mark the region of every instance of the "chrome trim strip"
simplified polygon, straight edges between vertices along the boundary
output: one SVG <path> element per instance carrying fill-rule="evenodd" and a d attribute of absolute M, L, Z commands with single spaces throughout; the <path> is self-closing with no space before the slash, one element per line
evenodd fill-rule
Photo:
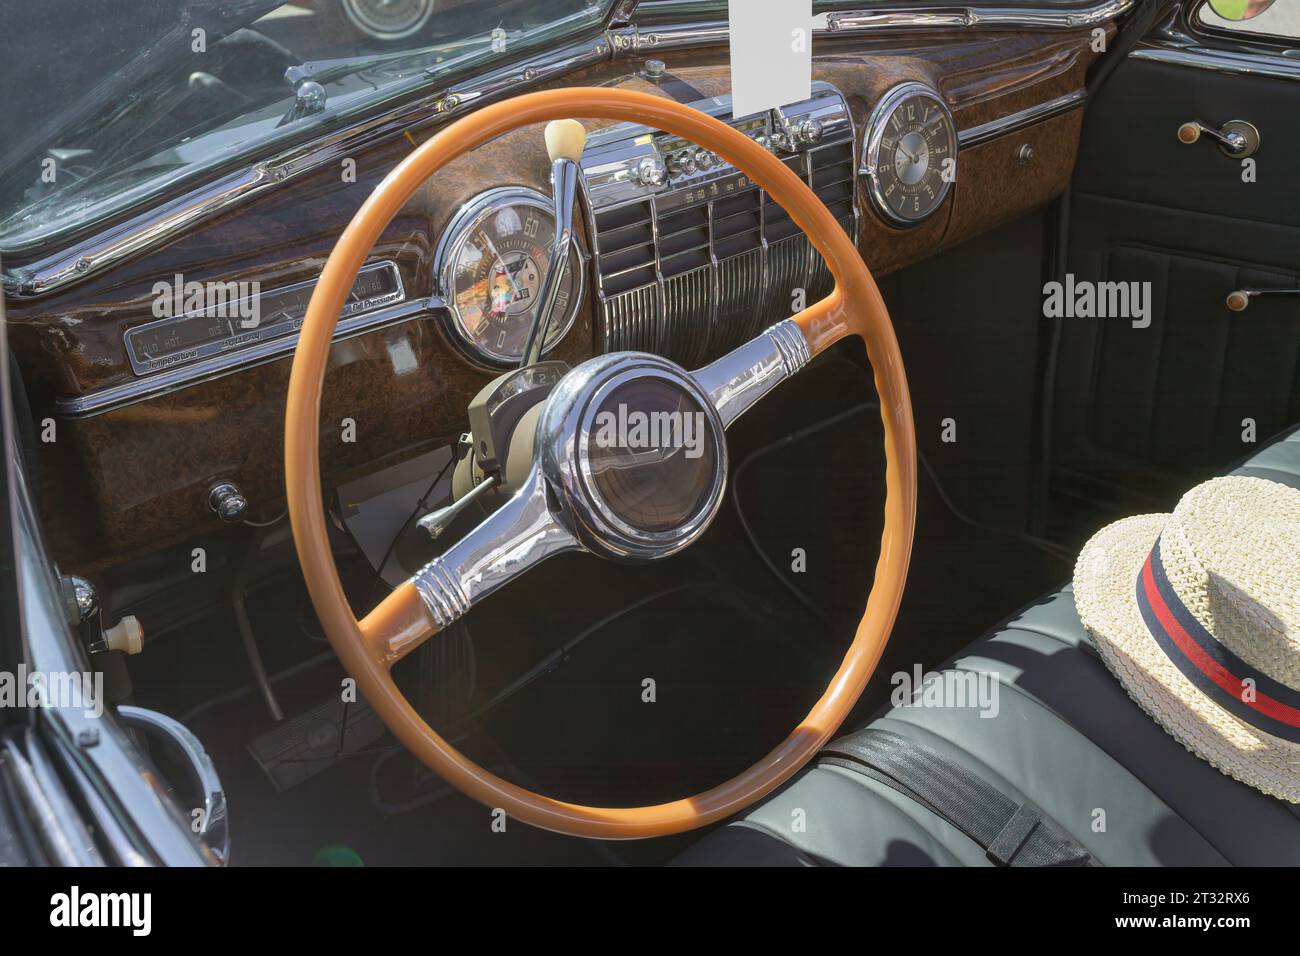
<path fill-rule="evenodd" d="M 212 312 L 208 307 L 174 316 L 161 318 L 130 327 L 123 334 L 124 344 L 133 372 L 138 376 L 154 375 L 169 368 L 192 366 L 209 358 L 227 354 L 244 354 L 246 349 L 227 344 L 243 335 L 245 346 L 295 335 L 301 324 L 301 317 L 296 328 L 290 323 L 261 324 L 256 328 L 235 334 L 232 322 L 231 333 L 227 338 L 194 346 L 195 357 L 183 359 L 178 351 L 151 362 L 137 351 L 136 338 L 144 332 L 191 320 Z M 396 264 L 388 259 L 363 266 L 357 277 L 374 272 L 385 271 L 391 276 L 394 290 L 375 299 L 345 302 L 343 316 L 367 314 L 406 301 L 405 287 Z M 258 300 L 314 288 L 320 278 L 308 280 L 270 289 L 228 305 L 234 308 L 251 299 Z"/>
<path fill-rule="evenodd" d="M 1160 44 L 1137 47 L 1127 55 L 1131 58 L 1217 72 L 1230 75 L 1241 75 L 1290 80 L 1300 80 L 1300 60 L 1259 52 L 1244 52 L 1195 46 L 1182 47 Z"/>
<path fill-rule="evenodd" d="M 685 23 L 643 28 L 624 26 L 500 68 L 380 114 L 216 180 L 24 267 L 3 272 L 4 289 L 8 295 L 23 298 L 44 295 L 157 245 L 183 229 L 210 218 L 272 186 L 312 170 L 387 135 L 432 120 L 446 118 L 490 98 L 511 93 L 573 70 L 625 55 L 639 55 L 651 50 L 725 44 L 730 36 L 727 23 Z M 1095 6 L 1068 10 L 966 6 L 947 8 L 921 7 L 829 14 L 825 29 L 815 29 L 816 36 L 833 37 L 889 32 L 948 29 L 1004 29 L 1073 30 L 1104 23 L 1128 11 L 1134 0 L 1105 0 Z"/>
<path fill-rule="evenodd" d="M 1222 32 L 1200 33 L 1186 21 L 1181 10 L 1174 9 L 1161 25 L 1144 37 L 1139 45 L 1128 54 L 1132 58 L 1218 72 L 1230 75 L 1244 75 L 1289 80 L 1300 80 L 1300 59 L 1281 54 L 1260 35 L 1243 33 L 1237 34 Z M 1207 39 L 1221 45 L 1206 46 Z"/>
<path fill-rule="evenodd" d="M 1132 7 L 1134 0 L 1106 0 L 1091 7 L 1072 9 L 1029 9 L 1021 7 L 987 7 L 972 5 L 941 8 L 906 8 L 837 13 L 829 13 L 826 28 L 831 33 L 955 29 L 1019 29 L 1064 31 L 1096 26 L 1120 16 Z"/>
<path fill-rule="evenodd" d="M 773 340 L 783 360 L 787 377 L 791 377 L 807 365 L 811 358 L 810 348 L 805 335 L 797 323 L 792 319 L 787 319 L 774 325 L 767 331 L 767 335 Z"/>
<path fill-rule="evenodd" d="M 1080 89 L 1046 102 L 1040 103 L 1021 111 L 1003 116 L 979 125 L 958 130 L 959 148 L 968 148 L 1068 111 L 1082 104 L 1086 98 L 1086 90 Z"/>
<path fill-rule="evenodd" d="M 244 349 L 170 369 L 75 397 L 59 398 L 55 408 L 61 416 L 70 418 L 91 416 L 186 387 L 219 378 L 237 371 L 263 364 L 291 353 L 296 346 L 298 335 L 291 334 Z M 444 306 L 440 299 L 432 297 L 413 300 L 339 321 L 333 340 L 339 341 L 441 310 Z"/>

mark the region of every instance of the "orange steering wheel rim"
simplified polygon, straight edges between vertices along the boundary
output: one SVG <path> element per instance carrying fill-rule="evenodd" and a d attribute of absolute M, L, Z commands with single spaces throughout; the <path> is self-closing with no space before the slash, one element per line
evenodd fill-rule
<path fill-rule="evenodd" d="M 481 108 L 425 141 L 380 183 L 344 230 L 325 265 L 310 302 L 294 356 L 286 409 L 285 467 L 288 507 L 297 551 L 312 601 L 331 645 L 368 702 L 403 745 L 432 770 L 472 798 L 515 819 L 553 831 L 589 838 L 626 839 L 662 836 L 704 826 L 735 814 L 788 780 L 832 737 L 857 701 L 877 665 L 901 604 L 913 540 L 917 486 L 915 431 L 902 358 L 883 298 L 854 244 L 810 188 L 775 156 L 718 120 L 675 101 L 641 92 L 609 88 L 568 88 L 531 93 Z M 880 401 L 886 461 L 885 519 L 875 577 L 862 618 L 841 665 L 820 698 L 790 735 L 747 771 L 703 793 L 650 807 L 595 807 L 555 800 L 506 781 L 467 759 L 416 713 L 394 682 L 389 668 L 399 656 L 435 631 L 409 581 L 359 623 L 350 609 L 329 546 L 319 467 L 320 400 L 334 328 L 353 281 L 386 227 L 423 182 L 448 162 L 490 140 L 522 126 L 572 117 L 641 123 L 689 139 L 730 161 L 783 205 L 825 260 L 836 282 L 835 291 L 794 318 L 814 355 L 847 336 L 858 335 L 865 343 Z"/>

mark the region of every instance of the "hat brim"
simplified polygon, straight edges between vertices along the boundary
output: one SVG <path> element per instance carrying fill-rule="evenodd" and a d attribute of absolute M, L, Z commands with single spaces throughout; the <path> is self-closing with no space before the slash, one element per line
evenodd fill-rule
<path fill-rule="evenodd" d="M 1289 802 L 1300 803 L 1300 745 L 1278 738 L 1245 723 L 1212 701 L 1177 668 L 1150 634 L 1137 606 L 1136 579 L 1149 553 L 1169 519 L 1170 515 L 1144 515 L 1124 519 L 1102 529 L 1083 547 L 1074 571 L 1074 594 L 1077 611 L 1105 663 L 1135 701 L 1171 736 L 1222 772 L 1264 792 Z"/>

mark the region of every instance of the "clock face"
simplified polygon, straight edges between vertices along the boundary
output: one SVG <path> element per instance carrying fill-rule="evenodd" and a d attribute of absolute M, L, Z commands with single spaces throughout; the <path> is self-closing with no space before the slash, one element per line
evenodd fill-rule
<path fill-rule="evenodd" d="M 864 172 L 869 178 L 871 201 L 882 218 L 896 225 L 913 225 L 929 217 L 939 208 L 956 177 L 957 135 L 948 109 L 936 93 L 921 84 L 909 83 L 895 88 L 886 94 L 873 112 L 864 143 Z"/>

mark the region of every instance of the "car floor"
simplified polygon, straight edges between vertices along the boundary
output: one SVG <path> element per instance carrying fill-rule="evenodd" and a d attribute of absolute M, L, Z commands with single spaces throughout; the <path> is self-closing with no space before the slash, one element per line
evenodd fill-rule
<path fill-rule="evenodd" d="M 849 360 L 834 360 L 784 386 L 781 396 L 743 419 L 729 435 L 731 488 L 716 522 L 697 544 L 669 560 L 624 567 L 579 554 L 558 556 L 473 612 L 450 638 L 430 642 L 397 667 L 394 675 L 433 726 L 493 772 L 561 799 L 622 806 L 673 799 L 714 786 L 748 766 L 788 734 L 821 693 L 840 661 L 871 584 L 883 499 L 879 417 L 867 375 Z M 497 818 L 420 767 L 386 732 L 312 758 L 307 778 L 281 792 L 252 756 L 248 743 L 276 726 L 255 691 L 229 613 L 218 611 L 131 661 L 137 701 L 181 718 L 206 745 L 228 790 L 233 865 L 556 865 L 657 864 L 672 858 L 700 834 L 651 841 L 606 843 L 568 838 Z M 1068 577 L 1071 563 L 1016 534 L 973 526 L 952 513 L 923 471 L 912 567 L 900 615 L 880 666 L 854 716 L 859 722 L 888 701 L 891 674 L 934 666 L 1015 608 Z M 318 629 L 299 580 L 267 586 L 249 596 L 249 612 L 277 697 L 290 718 L 337 696 L 344 674 Z"/>

